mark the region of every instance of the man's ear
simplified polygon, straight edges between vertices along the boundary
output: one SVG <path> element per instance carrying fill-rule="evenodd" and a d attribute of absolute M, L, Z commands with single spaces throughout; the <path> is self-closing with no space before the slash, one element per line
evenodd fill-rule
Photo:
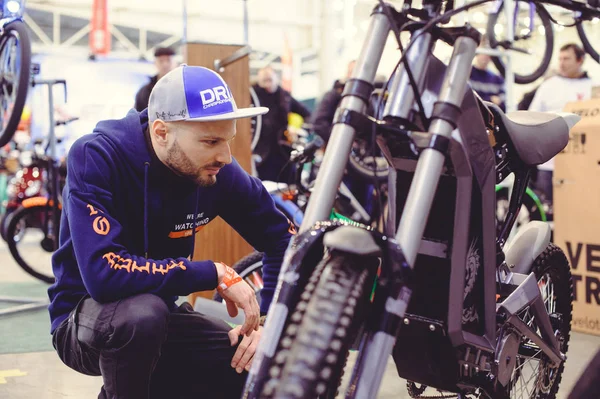
<path fill-rule="evenodd" d="M 161 145 L 167 145 L 167 138 L 168 128 L 165 122 L 159 119 L 157 119 L 152 123 L 151 132 L 157 143 Z"/>

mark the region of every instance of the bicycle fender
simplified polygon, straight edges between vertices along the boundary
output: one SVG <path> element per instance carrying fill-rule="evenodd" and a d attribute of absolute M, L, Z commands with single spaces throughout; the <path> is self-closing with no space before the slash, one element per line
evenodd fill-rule
<path fill-rule="evenodd" d="M 342 226 L 334 230 L 325 234 L 324 239 L 324 245 L 330 248 L 339 250 L 348 253 L 367 256 L 374 255 L 379 257 L 382 253 L 381 249 L 377 244 L 372 236 L 371 232 L 361 228 L 352 226 Z"/>
<path fill-rule="evenodd" d="M 25 208 L 29 208 L 37 206 L 45 206 L 47 205 L 52 206 L 53 202 L 47 198 L 42 196 L 38 196 L 36 197 L 28 198 L 22 201 L 21 205 Z M 61 210 L 62 206 L 59 202 L 59 210 L 60 208 Z"/>
<path fill-rule="evenodd" d="M 513 272 L 523 274 L 529 274 L 535 260 L 546 248 L 550 242 L 551 232 L 550 226 L 546 223 L 538 221 L 532 221 L 520 229 L 516 236 L 508 243 L 505 249 L 505 258 L 507 265 L 511 266 Z"/>

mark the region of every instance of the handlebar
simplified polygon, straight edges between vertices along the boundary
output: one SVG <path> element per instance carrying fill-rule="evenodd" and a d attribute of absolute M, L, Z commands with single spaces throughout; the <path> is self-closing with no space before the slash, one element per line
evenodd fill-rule
<path fill-rule="evenodd" d="M 583 17 L 600 17 L 600 0 L 539 0 L 536 2 L 543 3 L 558 6 L 571 11 L 581 12 Z"/>
<path fill-rule="evenodd" d="M 317 150 L 322 147 L 325 143 L 323 139 L 319 136 L 316 136 L 312 141 L 308 143 L 302 150 L 297 150 L 293 151 L 290 157 L 291 162 L 305 163 L 311 161 L 314 157 Z"/>
<path fill-rule="evenodd" d="M 34 87 L 37 85 L 46 85 L 50 88 L 50 92 L 52 92 L 51 88 L 55 85 L 63 85 L 64 89 L 64 91 L 65 103 L 67 100 L 67 89 L 66 80 L 64 79 L 33 79 L 31 82 L 31 86 Z"/>
<path fill-rule="evenodd" d="M 55 122 L 55 126 L 67 125 L 68 124 L 75 121 L 79 120 L 79 117 L 72 117 L 74 118 L 71 118 L 64 120 L 57 121 Z"/>
<path fill-rule="evenodd" d="M 238 49 L 234 53 L 227 57 L 223 59 L 218 59 L 214 60 L 214 70 L 220 73 L 224 72 L 226 66 L 230 65 L 238 60 L 250 55 L 252 51 L 251 46 L 247 45 L 243 47 Z"/>

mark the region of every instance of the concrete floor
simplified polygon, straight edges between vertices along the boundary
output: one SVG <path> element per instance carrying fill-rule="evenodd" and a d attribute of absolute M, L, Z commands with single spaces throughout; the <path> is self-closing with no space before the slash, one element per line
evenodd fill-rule
<path fill-rule="evenodd" d="M 67 398 L 80 399 L 97 397 L 101 383 L 101 379 L 82 375 L 64 366 L 53 351 L 42 352 L 1 354 L 0 359 L 0 399 L 59 399 Z M 576 333 L 572 333 L 571 342 L 562 384 L 557 397 L 561 399 L 566 399 L 568 394 L 591 358 L 600 348 L 600 337 Z M 405 386 L 405 381 L 398 377 L 393 363 L 390 358 L 378 397 L 384 399 L 409 399 Z M 29 282 L 34 280 L 24 273 L 12 259 L 3 241 L 0 245 L 0 282 Z M 33 243 L 30 248 L 30 256 L 39 255 L 40 259 L 47 259 Z M 352 367 L 356 354 L 352 353 L 347 367 Z M 39 296 L 44 298 L 46 289 L 40 289 Z M 0 316 L 0 323 L 6 322 Z M 14 352 L 18 352 L 20 348 L 15 348 Z M 0 292 L 0 296 L 6 293 Z"/>

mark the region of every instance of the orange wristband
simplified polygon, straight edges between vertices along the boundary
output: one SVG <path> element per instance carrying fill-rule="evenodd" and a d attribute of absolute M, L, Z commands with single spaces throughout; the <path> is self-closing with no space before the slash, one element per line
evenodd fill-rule
<path fill-rule="evenodd" d="M 221 282 L 216 289 L 220 292 L 227 289 L 238 282 L 242 281 L 242 279 L 237 273 L 234 269 L 220 262 L 214 262 L 222 264 L 225 268 L 225 274 Z"/>

